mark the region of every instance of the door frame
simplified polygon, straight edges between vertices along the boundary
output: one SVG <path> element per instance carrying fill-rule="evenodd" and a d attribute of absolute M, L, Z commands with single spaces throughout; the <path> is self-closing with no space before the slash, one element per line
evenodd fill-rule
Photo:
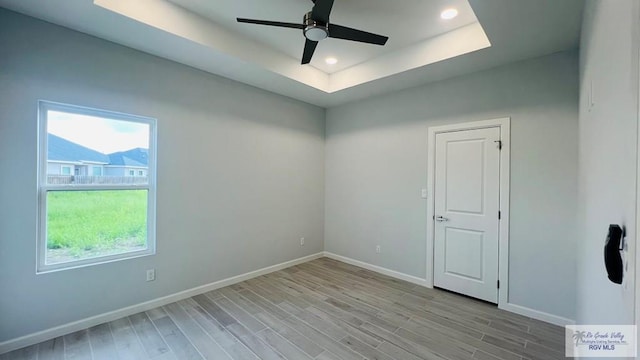
<path fill-rule="evenodd" d="M 498 305 L 501 309 L 508 304 L 508 291 L 509 285 L 508 281 L 509 259 L 509 225 L 510 211 L 509 206 L 510 190 L 510 117 L 495 119 L 428 127 L 428 142 L 427 187 L 428 191 L 426 251 L 426 286 L 433 288 L 434 284 L 434 273 L 435 201 L 435 147 L 436 135 L 442 133 L 498 127 L 501 135 L 502 147 L 500 154 L 500 175 L 499 206 L 501 213 L 501 219 L 499 225 L 499 236 L 498 277 L 500 284 L 498 291 Z"/>
<path fill-rule="evenodd" d="M 637 130 L 636 159 L 637 163 L 636 174 L 636 223 L 635 221 L 636 231 L 635 238 L 632 243 L 634 249 L 633 254 L 633 261 L 634 277 L 633 281 L 634 291 L 634 324 L 640 328 L 640 239 L 640 46 L 635 45 L 635 51 L 637 55 L 634 66 L 638 68 L 638 86 L 636 89 L 638 99 L 636 116 L 637 118 Z M 640 7 L 638 3 L 634 3 L 634 11 L 636 15 L 640 15 Z M 636 24 L 634 30 L 636 37 L 640 32 L 640 27 Z M 636 336 L 637 344 L 640 343 L 640 331 L 636 331 Z"/>

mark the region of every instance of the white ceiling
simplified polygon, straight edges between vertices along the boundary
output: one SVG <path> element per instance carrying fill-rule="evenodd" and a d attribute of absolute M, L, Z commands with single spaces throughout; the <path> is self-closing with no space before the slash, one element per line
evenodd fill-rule
<path fill-rule="evenodd" d="M 398 50 L 467 25 L 478 22 L 467 0 L 403 0 L 400 7 L 397 2 L 385 0 L 337 0 L 334 4 L 330 22 L 387 36 L 389 40 L 385 46 L 379 46 L 334 39 L 328 39 L 320 43 L 310 65 L 326 73 L 331 74 L 385 54 Z M 304 44 L 304 37 L 301 30 L 270 27 L 237 23 L 235 19 L 239 17 L 266 20 L 302 23 L 303 15 L 312 9 L 313 3 L 309 0 L 244 0 L 226 1 L 194 0 L 168 0 L 173 3 L 213 21 L 226 29 L 271 47 L 293 58 L 300 59 Z M 453 7 L 459 10 L 459 16 L 451 20 L 442 20 L 439 15 L 442 10 Z M 326 64 L 325 59 L 331 56 L 340 60 L 333 66 Z M 411 26 L 388 26 L 391 24 L 406 24 Z"/>
<path fill-rule="evenodd" d="M 235 23 L 235 17 L 242 17 L 301 23 L 302 15 L 313 6 L 310 0 L 61 0 L 52 1 L 31 0 L 0 0 L 1 6 L 39 18 L 277 93 L 321 106 L 330 107 L 369 96 L 385 93 L 486 69 L 508 63 L 578 47 L 583 0 L 408 0 L 396 1 L 374 0 L 336 0 L 330 22 L 390 36 L 387 46 L 383 47 L 333 39 L 324 40 L 319 45 L 311 65 L 301 66 L 300 60 L 304 39 L 298 30 Z M 448 6 L 460 9 L 460 17 L 448 22 L 440 19 L 439 13 Z M 323 62 L 326 56 L 336 56 L 340 63 L 330 66 Z"/>

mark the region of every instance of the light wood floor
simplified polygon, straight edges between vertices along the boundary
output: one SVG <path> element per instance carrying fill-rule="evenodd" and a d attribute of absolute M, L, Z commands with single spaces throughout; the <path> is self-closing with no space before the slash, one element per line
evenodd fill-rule
<path fill-rule="evenodd" d="M 381 359 L 505 359 L 558 359 L 564 357 L 563 332 L 562 328 L 499 310 L 495 306 L 443 291 L 423 288 L 327 258 L 322 258 L 149 311 L 77 332 L 0 356 L 0 360 L 13 359 L 220 359 Z"/>

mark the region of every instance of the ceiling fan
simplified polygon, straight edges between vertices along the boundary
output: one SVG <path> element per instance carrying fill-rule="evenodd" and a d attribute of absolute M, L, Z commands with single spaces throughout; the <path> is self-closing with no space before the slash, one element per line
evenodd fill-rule
<path fill-rule="evenodd" d="M 303 24 L 241 18 L 237 18 L 237 22 L 297 29 L 301 29 L 306 39 L 301 63 L 305 65 L 309 63 L 317 46 L 318 42 L 328 37 L 333 38 L 360 42 L 379 45 L 385 45 L 388 39 L 388 37 L 375 34 L 368 32 L 330 23 L 329 18 L 333 6 L 334 0 L 312 0 L 314 3 L 312 10 L 304 15 Z"/>

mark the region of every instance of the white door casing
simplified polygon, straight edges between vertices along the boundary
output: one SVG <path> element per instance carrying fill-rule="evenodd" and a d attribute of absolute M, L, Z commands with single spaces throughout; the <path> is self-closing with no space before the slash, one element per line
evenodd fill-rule
<path fill-rule="evenodd" d="M 446 289 L 494 303 L 498 302 L 499 226 L 498 213 L 500 209 L 500 127 L 456 131 L 436 134 L 435 153 L 435 164 L 434 201 L 435 205 L 434 242 L 434 285 Z"/>
<path fill-rule="evenodd" d="M 424 285 L 428 287 L 434 287 L 434 240 L 436 223 L 435 219 L 435 203 L 434 199 L 435 187 L 435 168 L 436 138 L 437 134 L 469 130 L 499 127 L 502 146 L 500 153 L 500 168 L 499 175 L 500 181 L 499 200 L 501 215 L 499 223 L 499 261 L 498 276 L 499 280 L 498 299 L 498 308 L 511 312 L 562 326 L 576 323 L 572 320 L 522 306 L 510 302 L 509 290 L 510 286 L 509 271 L 509 258 L 510 236 L 509 232 L 510 216 L 510 187 L 511 119 L 507 117 L 493 119 L 434 126 L 430 126 L 427 130 L 427 143 L 428 147 L 427 160 L 427 193 L 426 254 L 425 269 L 426 273 Z"/>

